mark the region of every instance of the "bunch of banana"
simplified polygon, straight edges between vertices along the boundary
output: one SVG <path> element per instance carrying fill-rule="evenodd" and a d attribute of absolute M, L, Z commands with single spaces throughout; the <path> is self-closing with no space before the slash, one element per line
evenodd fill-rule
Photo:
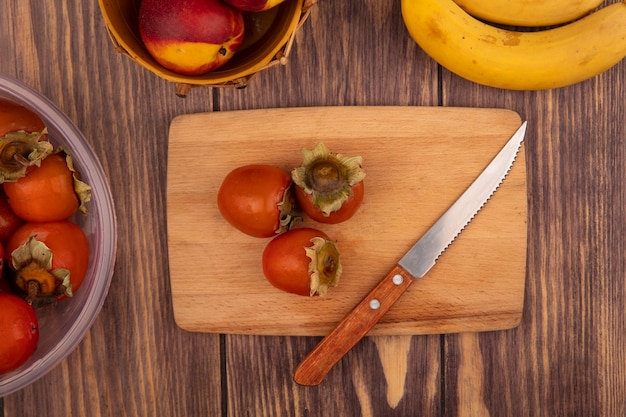
<path fill-rule="evenodd" d="M 538 90 L 562 87 L 591 78 L 612 67 L 626 56 L 626 0 L 602 8 L 580 19 L 555 28 L 536 31 L 516 31 L 503 29 L 481 21 L 469 14 L 452 0 L 401 0 L 403 20 L 411 36 L 425 52 L 445 68 L 468 80 L 492 87 L 515 90 Z"/>
<path fill-rule="evenodd" d="M 559 25 L 573 21 L 588 14 L 602 4 L 604 0 L 513 0 L 509 1 L 497 0 L 453 0 L 458 5 L 471 15 L 485 21 L 498 24 L 514 26 L 542 27 Z"/>

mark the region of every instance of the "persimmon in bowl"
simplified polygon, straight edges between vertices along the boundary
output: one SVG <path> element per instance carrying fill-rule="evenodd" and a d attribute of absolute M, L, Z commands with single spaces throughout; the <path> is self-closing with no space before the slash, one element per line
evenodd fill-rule
<path fill-rule="evenodd" d="M 246 86 L 251 78 L 260 71 L 279 64 L 285 64 L 295 35 L 309 15 L 311 6 L 315 4 L 315 0 L 286 0 L 271 9 L 260 12 L 244 12 L 245 35 L 243 42 L 237 51 L 227 63 L 214 70 L 201 75 L 183 75 L 167 69 L 157 62 L 143 43 L 139 27 L 139 11 L 142 0 L 98 0 L 112 42 L 116 50 L 151 72 L 164 79 L 176 84 L 176 93 L 180 96 L 185 96 L 192 87 L 199 86 L 242 88 Z"/>
<path fill-rule="evenodd" d="M 55 147 L 62 147 L 72 158 L 74 168 L 80 173 L 82 180 L 91 187 L 91 200 L 86 204 L 87 214 L 78 212 L 69 219 L 81 228 L 86 236 L 89 248 L 89 259 L 87 271 L 80 287 L 73 295 L 54 304 L 42 306 L 35 309 L 38 322 L 39 338 L 36 349 L 26 362 L 17 368 L 0 375 L 0 397 L 4 397 L 25 387 L 40 378 L 62 361 L 79 345 L 97 317 L 107 296 L 115 265 L 117 234 L 115 211 L 111 192 L 103 167 L 85 137 L 69 118 L 50 100 L 29 86 L 7 75 L 0 74 L 0 99 L 11 101 L 32 111 L 41 118 L 48 130 L 48 141 Z"/>

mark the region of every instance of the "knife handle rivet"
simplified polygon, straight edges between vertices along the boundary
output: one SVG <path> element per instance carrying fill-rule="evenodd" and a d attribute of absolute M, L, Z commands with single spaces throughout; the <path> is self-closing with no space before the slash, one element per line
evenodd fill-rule
<path fill-rule="evenodd" d="M 380 301 L 377 299 L 372 299 L 369 304 L 370 308 L 373 310 L 377 310 L 380 306 Z"/>
<path fill-rule="evenodd" d="M 402 275 L 398 274 L 397 274 L 393 276 L 392 281 L 395 285 L 399 285 L 402 284 L 403 280 L 403 279 Z"/>

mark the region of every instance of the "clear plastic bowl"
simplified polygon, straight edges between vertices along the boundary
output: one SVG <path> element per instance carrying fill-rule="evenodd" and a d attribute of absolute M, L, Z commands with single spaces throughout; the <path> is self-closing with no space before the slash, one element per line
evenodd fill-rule
<path fill-rule="evenodd" d="M 72 156 L 75 165 L 85 181 L 92 187 L 92 199 L 87 205 L 89 212 L 86 216 L 79 213 L 72 220 L 84 229 L 90 244 L 90 265 L 82 285 L 72 298 L 36 310 L 40 329 L 40 337 L 37 349 L 31 358 L 24 364 L 12 372 L 0 375 L 0 397 L 16 392 L 40 378 L 69 355 L 83 339 L 100 311 L 108 292 L 115 265 L 117 235 L 115 211 L 112 197 L 106 176 L 98 159 L 83 135 L 66 116 L 49 100 L 33 89 L 8 75 L 0 74 L 0 97 L 11 100 L 35 111 L 45 123 L 49 132 L 49 139 L 55 146 L 62 145 Z"/>

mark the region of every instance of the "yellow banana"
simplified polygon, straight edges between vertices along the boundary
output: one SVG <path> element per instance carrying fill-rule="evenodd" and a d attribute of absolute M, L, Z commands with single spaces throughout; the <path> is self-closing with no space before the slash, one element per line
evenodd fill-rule
<path fill-rule="evenodd" d="M 452 0 L 402 0 L 402 15 L 409 33 L 423 50 L 444 67 L 462 77 L 477 83 L 493 87 L 514 90 L 539 90 L 567 86 L 590 78 L 610 68 L 626 56 L 626 0 L 605 7 L 581 19 L 557 28 L 532 32 L 522 32 L 506 30 L 483 23 L 467 14 Z"/>
<path fill-rule="evenodd" d="M 558 25 L 570 22 L 588 14 L 602 4 L 604 0 L 512 0 L 508 1 L 498 0 L 454 0 L 456 4 L 474 17 L 493 23 L 515 26 L 541 27 Z"/>

